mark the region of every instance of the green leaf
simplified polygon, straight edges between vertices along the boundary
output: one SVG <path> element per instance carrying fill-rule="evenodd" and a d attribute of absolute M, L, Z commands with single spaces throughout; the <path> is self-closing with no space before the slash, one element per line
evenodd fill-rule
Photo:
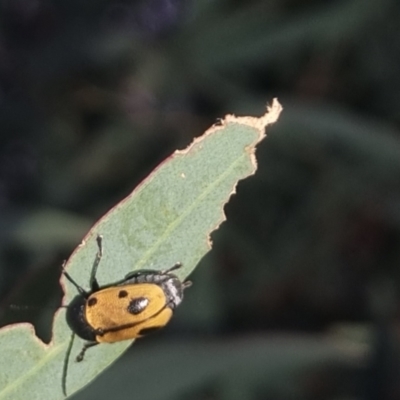
<path fill-rule="evenodd" d="M 131 271 L 144 268 L 165 269 L 179 261 L 183 263 L 183 268 L 177 272 L 184 280 L 210 248 L 209 234 L 224 221 L 223 207 L 234 191 L 238 181 L 254 173 L 256 166 L 254 154 L 255 146 L 264 136 L 265 127 L 276 121 L 282 109 L 276 99 L 267 114 L 260 118 L 227 116 L 220 124 L 212 127 L 201 137 L 197 139 L 185 150 L 176 152 L 162 164 L 126 198 L 118 204 L 98 221 L 75 250 L 68 261 L 66 267 L 71 276 L 85 288 L 88 284 L 90 272 L 96 252 L 96 235 L 103 235 L 104 254 L 99 267 L 97 275 L 100 285 L 119 280 Z M 65 309 L 61 309 L 55 314 L 52 341 L 47 347 L 34 336 L 31 325 L 21 324 L 6 327 L 0 331 L 0 400 L 11 399 L 62 399 L 62 372 L 71 335 L 71 331 L 65 321 Z M 82 388 L 111 363 L 130 345 L 131 341 L 100 345 L 90 350 L 82 363 L 77 363 L 73 360 L 82 347 L 83 340 L 75 336 L 69 362 L 66 383 L 68 396 Z M 67 305 L 76 294 L 76 289 L 62 278 L 66 294 L 63 302 Z"/>

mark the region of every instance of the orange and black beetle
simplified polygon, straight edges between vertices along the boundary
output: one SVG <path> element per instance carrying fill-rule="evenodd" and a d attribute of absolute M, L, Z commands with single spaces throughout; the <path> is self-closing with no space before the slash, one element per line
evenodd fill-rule
<path fill-rule="evenodd" d="M 165 271 L 149 270 L 140 270 L 129 273 L 122 280 L 100 287 L 95 275 L 102 256 L 102 236 L 97 237 L 98 250 L 91 273 L 89 285 L 91 290 L 86 291 L 72 279 L 70 275 L 64 270 L 65 277 L 75 286 L 79 293 L 67 307 L 66 316 L 67 322 L 73 332 L 83 339 L 87 340 L 81 351 L 75 359 L 82 362 L 87 349 L 100 343 L 111 343 L 141 337 L 165 326 L 171 318 L 174 310 L 182 301 L 184 289 L 191 285 L 190 281 L 183 282 L 171 272 L 181 267 L 180 262 Z"/>

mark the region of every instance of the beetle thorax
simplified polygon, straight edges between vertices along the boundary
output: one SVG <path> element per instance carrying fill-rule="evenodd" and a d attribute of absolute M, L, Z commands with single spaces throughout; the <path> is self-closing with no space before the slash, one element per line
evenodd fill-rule
<path fill-rule="evenodd" d="M 151 283 L 160 286 L 163 290 L 167 300 L 167 306 L 174 310 L 182 301 L 183 295 L 184 287 L 182 283 L 179 278 L 175 275 L 171 273 L 160 273 L 159 271 L 151 270 L 142 270 L 137 273 L 132 274 L 129 280 L 125 281 L 123 285 L 127 284 L 138 283 Z"/>
<path fill-rule="evenodd" d="M 183 288 L 182 284 L 178 278 L 170 275 L 167 279 L 163 280 L 160 284 L 168 300 L 169 307 L 173 309 L 177 307 L 182 301 L 183 297 Z"/>

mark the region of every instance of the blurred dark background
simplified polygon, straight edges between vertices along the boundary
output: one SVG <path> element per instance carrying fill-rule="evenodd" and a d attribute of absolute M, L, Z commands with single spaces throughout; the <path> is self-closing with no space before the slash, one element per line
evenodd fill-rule
<path fill-rule="evenodd" d="M 199 0 L 87 1 L 69 0 L 12 0 L 0 2 L 0 325 L 31 320 L 42 340 L 50 341 L 52 314 L 61 303 L 60 266 L 95 221 L 136 186 L 157 165 L 177 148 L 183 148 L 226 113 L 261 116 L 268 101 L 277 96 L 285 108 L 279 123 L 269 130 L 269 137 L 258 147 L 259 168 L 255 176 L 239 184 L 237 194 L 226 207 L 227 220 L 213 236 L 214 247 L 190 278 L 195 282 L 171 324 L 160 334 L 139 342 L 76 399 L 211 400 L 299 399 L 303 400 L 400 399 L 399 319 L 400 249 L 400 3 L 396 0 Z"/>

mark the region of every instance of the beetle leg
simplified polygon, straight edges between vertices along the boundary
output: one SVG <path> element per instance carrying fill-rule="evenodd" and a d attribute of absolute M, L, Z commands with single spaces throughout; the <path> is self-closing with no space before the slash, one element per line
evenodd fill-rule
<path fill-rule="evenodd" d="M 182 267 L 182 263 L 178 262 L 171 267 L 165 270 L 161 271 L 161 274 L 167 274 Z"/>
<path fill-rule="evenodd" d="M 78 354 L 76 358 L 76 362 L 81 362 L 84 358 L 86 351 L 90 348 L 99 344 L 100 343 L 96 342 L 92 341 L 94 342 L 86 342 L 82 348 L 79 354 Z"/>
<path fill-rule="evenodd" d="M 185 289 L 191 286 L 192 286 L 193 282 L 192 284 L 192 281 L 186 281 L 184 282 L 183 283 L 183 289 Z"/>

